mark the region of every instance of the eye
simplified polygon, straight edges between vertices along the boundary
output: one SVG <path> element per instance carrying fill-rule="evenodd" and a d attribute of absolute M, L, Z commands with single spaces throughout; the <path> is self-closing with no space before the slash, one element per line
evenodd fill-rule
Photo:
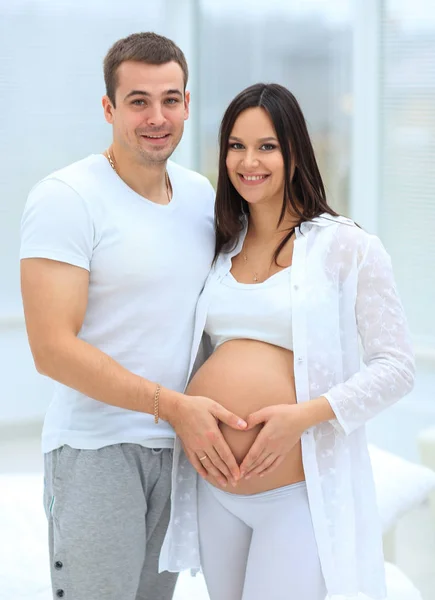
<path fill-rule="evenodd" d="M 229 145 L 229 149 L 238 150 L 243 149 L 243 145 L 240 143 L 230 143 Z"/>
<path fill-rule="evenodd" d="M 277 147 L 276 145 L 269 143 L 265 143 L 267 144 L 263 144 L 261 147 L 262 150 L 269 151 L 276 149 Z"/>
<path fill-rule="evenodd" d="M 132 105 L 137 106 L 143 106 L 145 103 L 146 102 L 142 99 L 137 99 L 132 101 Z"/>
<path fill-rule="evenodd" d="M 179 103 L 179 99 L 177 98 L 167 98 L 165 102 L 168 104 L 174 104 Z"/>

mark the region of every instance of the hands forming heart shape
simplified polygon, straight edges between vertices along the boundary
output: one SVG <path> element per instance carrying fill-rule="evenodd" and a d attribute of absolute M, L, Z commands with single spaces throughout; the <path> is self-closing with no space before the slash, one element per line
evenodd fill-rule
<path fill-rule="evenodd" d="M 276 469 L 299 441 L 307 426 L 303 405 L 293 404 L 281 404 L 266 407 L 253 413 L 245 421 L 208 398 L 191 396 L 180 399 L 176 417 L 171 422 L 182 442 L 186 455 L 201 477 L 211 476 L 224 486 L 229 482 L 234 485 L 242 478 L 249 479 L 253 476 L 263 477 Z M 219 421 L 239 431 L 248 431 L 259 425 L 263 425 L 242 463 L 238 465 L 234 456 L 219 428 Z"/>

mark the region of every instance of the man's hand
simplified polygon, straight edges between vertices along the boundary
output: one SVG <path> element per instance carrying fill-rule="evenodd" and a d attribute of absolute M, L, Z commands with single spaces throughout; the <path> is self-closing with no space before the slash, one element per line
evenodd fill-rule
<path fill-rule="evenodd" d="M 263 476 L 275 470 L 283 461 L 286 456 L 295 446 L 299 441 L 306 427 L 300 406 L 296 404 L 284 404 L 267 407 L 251 414 L 247 419 L 249 430 L 259 424 L 264 423 L 262 428 L 240 467 L 241 477 L 248 479 L 253 475 Z"/>
<path fill-rule="evenodd" d="M 218 426 L 219 420 L 237 430 L 246 430 L 247 423 L 234 414 L 227 410 L 218 403 L 206 397 L 190 396 L 180 394 L 171 415 L 167 419 L 173 427 L 181 440 L 186 454 L 191 463 L 200 475 L 205 478 L 210 475 L 216 479 L 222 486 L 226 486 L 229 481 L 234 485 L 240 477 L 240 469 Z"/>

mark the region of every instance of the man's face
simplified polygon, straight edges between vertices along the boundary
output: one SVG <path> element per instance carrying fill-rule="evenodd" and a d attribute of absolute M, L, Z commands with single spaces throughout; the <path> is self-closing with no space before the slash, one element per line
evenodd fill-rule
<path fill-rule="evenodd" d="M 106 120 L 113 125 L 114 141 L 119 148 L 133 154 L 140 163 L 154 164 L 164 162 L 171 156 L 181 139 L 184 128 L 184 121 L 189 117 L 189 92 L 184 93 L 183 69 L 174 61 L 161 65 L 151 65 L 138 62 L 129 61 L 121 64 L 117 70 L 118 84 L 115 95 L 116 109 L 106 96 L 102 99 Z"/>

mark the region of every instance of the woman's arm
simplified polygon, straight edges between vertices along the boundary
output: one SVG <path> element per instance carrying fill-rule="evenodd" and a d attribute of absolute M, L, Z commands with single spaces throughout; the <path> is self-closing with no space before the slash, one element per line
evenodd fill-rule
<path fill-rule="evenodd" d="M 403 308 L 397 293 L 389 256 L 378 238 L 372 235 L 359 267 L 356 306 L 355 310 L 358 329 L 364 352 L 364 367 L 344 382 L 332 387 L 327 393 L 308 401 L 293 405 L 270 406 L 248 416 L 249 429 L 261 423 L 265 424 L 241 466 L 241 474 L 265 474 L 274 470 L 282 461 L 283 457 L 298 442 L 304 431 L 325 421 L 330 421 L 341 433 L 349 434 L 405 395 L 412 389 L 414 380 L 414 359 L 410 337 Z M 265 447 L 269 450 L 267 458 L 263 460 Z"/>
<path fill-rule="evenodd" d="M 364 367 L 346 381 L 331 388 L 323 397 L 327 399 L 336 418 L 334 425 L 347 435 L 411 391 L 413 386 L 415 370 L 414 359 L 411 341 L 403 308 L 397 292 L 389 256 L 378 238 L 372 235 L 359 267 L 356 306 L 356 319 L 363 350 Z M 318 404 L 320 412 L 325 409 L 323 401 Z"/>

